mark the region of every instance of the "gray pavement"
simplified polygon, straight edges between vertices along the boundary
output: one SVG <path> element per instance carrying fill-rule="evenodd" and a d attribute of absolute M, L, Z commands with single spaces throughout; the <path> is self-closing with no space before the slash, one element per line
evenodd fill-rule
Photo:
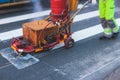
<path fill-rule="evenodd" d="M 104 80 L 120 80 L 120 67 L 117 67 L 117 68 L 113 70 L 110 74 L 106 76 Z"/>
<path fill-rule="evenodd" d="M 76 42 L 74 47 L 70 49 L 65 49 L 64 47 L 54 50 L 47 52 L 43 52 L 35 54 L 34 55 L 41 61 L 38 63 L 23 69 L 19 70 L 12 65 L 5 59 L 1 56 L 0 57 L 0 79 L 3 80 L 105 80 L 115 80 L 115 78 L 117 73 L 118 77 L 119 77 L 120 55 L 120 48 L 119 50 L 120 44 L 120 34 L 119 37 L 115 40 L 111 40 L 103 41 L 99 40 L 99 36 L 103 35 L 101 34 L 97 34 L 97 35 L 81 40 Z M 100 23 L 99 18 L 99 16 L 88 19 L 86 19 L 82 21 L 75 22 L 72 28 L 72 31 L 75 32 L 79 30 L 85 29 L 91 27 Z M 31 21 L 29 20 L 23 20 L 25 21 L 20 21 L 12 23 L 1 25 L 0 26 L 0 33 L 10 31 L 21 28 L 21 24 L 24 22 Z M 96 10 L 97 10 L 97 5 L 90 5 L 90 7 L 88 7 L 85 9 L 80 13 L 78 14 L 89 12 Z M 10 40 L 2 41 L 0 41 L 0 50 L 10 46 L 9 45 L 11 40 L 10 38 Z M 120 18 L 119 13 L 120 8 L 119 4 L 120 2 L 119 0 L 115 0 L 117 1 L 116 16 L 114 17 L 119 18 Z M 21 15 L 21 12 L 20 14 L 15 12 L 15 13 L 5 15 L 0 18 L 4 18 L 8 16 L 11 17 L 15 14 L 15 16 L 17 15 Z M 26 13 L 24 12 L 24 14 L 28 14 Z M 116 79 L 116 80 L 120 80 L 118 79 L 120 78 Z"/>

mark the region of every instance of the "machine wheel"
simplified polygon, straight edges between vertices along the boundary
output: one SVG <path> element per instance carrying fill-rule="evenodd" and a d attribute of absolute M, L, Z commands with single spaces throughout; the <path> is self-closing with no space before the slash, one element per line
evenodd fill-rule
<path fill-rule="evenodd" d="M 44 51 L 49 51 L 53 49 L 53 47 L 48 47 L 50 48 L 44 48 Z"/>
<path fill-rule="evenodd" d="M 70 37 L 71 38 L 67 38 L 64 42 L 66 48 L 70 48 L 74 46 L 74 40 Z"/>

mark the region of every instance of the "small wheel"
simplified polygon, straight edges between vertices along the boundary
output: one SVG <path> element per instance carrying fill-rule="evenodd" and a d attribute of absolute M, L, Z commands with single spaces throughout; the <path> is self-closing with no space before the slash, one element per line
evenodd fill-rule
<path fill-rule="evenodd" d="M 70 37 L 71 38 L 67 38 L 64 42 L 66 48 L 70 48 L 74 46 L 74 40 Z"/>
<path fill-rule="evenodd" d="M 28 55 L 26 54 L 29 54 L 24 52 L 20 55 L 24 56 Z"/>
<path fill-rule="evenodd" d="M 53 47 L 48 47 L 50 48 L 45 48 L 44 51 L 49 51 L 53 49 Z"/>

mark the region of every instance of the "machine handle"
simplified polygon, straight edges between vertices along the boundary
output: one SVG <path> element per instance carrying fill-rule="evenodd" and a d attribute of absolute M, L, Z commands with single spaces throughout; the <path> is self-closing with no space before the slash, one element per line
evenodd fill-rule
<path fill-rule="evenodd" d="M 81 8 L 80 8 L 74 13 L 73 14 L 70 18 L 68 22 L 68 23 L 81 11 L 89 2 L 90 4 L 92 0 L 89 0 L 85 2 Z"/>

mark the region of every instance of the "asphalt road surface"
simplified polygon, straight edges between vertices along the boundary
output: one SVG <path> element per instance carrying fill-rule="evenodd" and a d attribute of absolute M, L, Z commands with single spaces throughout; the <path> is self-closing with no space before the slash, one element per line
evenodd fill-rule
<path fill-rule="evenodd" d="M 95 5 L 89 4 L 75 17 L 74 22 L 72 29 L 73 33 L 74 32 L 72 36 L 76 42 L 74 47 L 70 49 L 66 49 L 64 46 L 60 47 L 58 47 L 55 49 L 51 51 L 45 52 L 41 52 L 33 55 L 40 60 L 39 63 L 37 63 L 26 68 L 22 69 L 18 69 L 1 56 L 0 57 L 0 80 L 103 80 L 107 77 L 117 68 L 119 68 L 120 64 L 120 34 L 116 40 L 109 40 L 103 41 L 99 40 L 99 38 L 102 34 L 103 30 L 100 24 L 98 9 L 98 5 L 96 3 Z M 22 35 L 22 24 L 26 22 L 32 21 L 40 19 L 44 19 L 48 14 L 49 16 L 50 8 L 42 6 L 40 6 L 36 4 L 36 6 L 28 6 L 22 7 L 17 8 L 20 9 L 19 11 L 13 10 L 8 12 L 4 12 L 4 14 L 0 14 L 0 50 L 4 50 L 4 49 L 9 47 L 12 37 L 17 37 Z M 119 25 L 120 25 L 120 8 L 119 3 L 120 5 L 120 0 L 116 0 L 116 8 L 115 17 Z M 80 2 L 79 6 L 80 8 L 82 4 Z M 39 6 L 40 8 L 37 7 Z"/>

